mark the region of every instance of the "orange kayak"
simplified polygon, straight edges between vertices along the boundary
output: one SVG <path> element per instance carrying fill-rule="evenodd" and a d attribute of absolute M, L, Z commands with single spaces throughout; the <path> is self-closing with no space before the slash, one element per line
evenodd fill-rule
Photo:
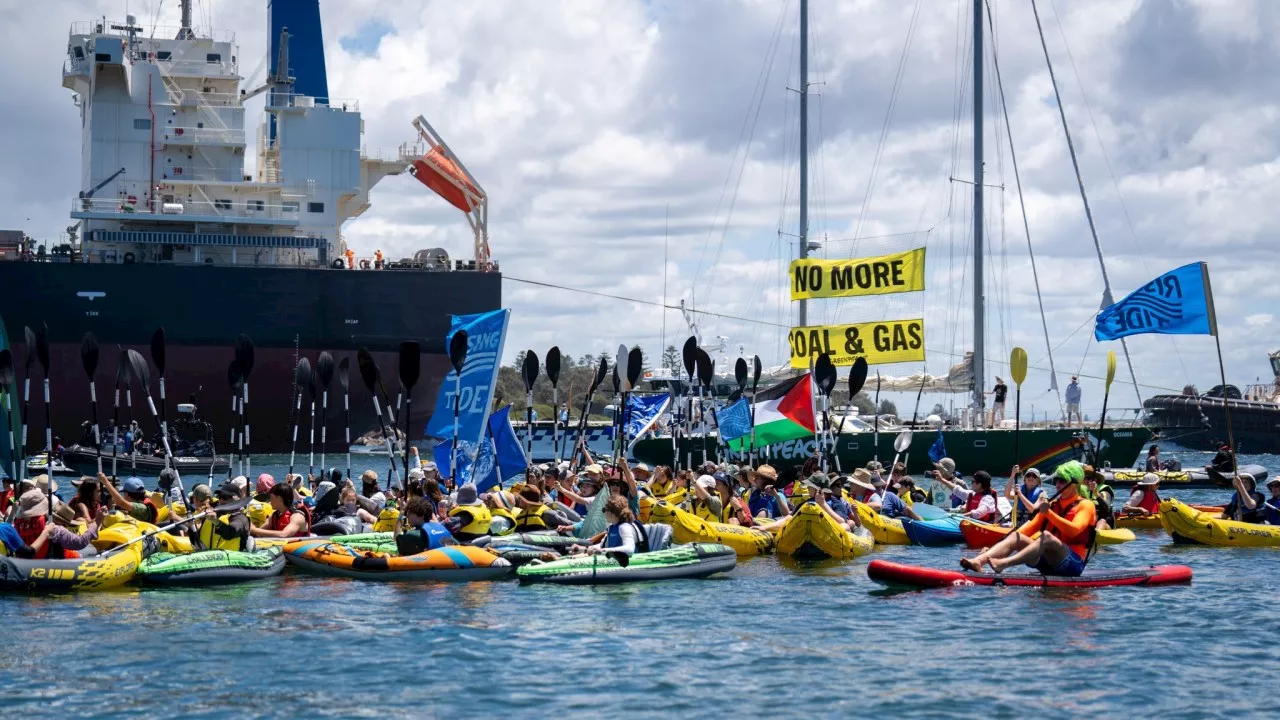
<path fill-rule="evenodd" d="M 1011 528 L 993 525 L 969 519 L 965 519 L 960 522 L 960 529 L 968 548 L 979 549 L 990 547 L 1001 540 L 1011 532 Z M 1097 540 L 1098 545 L 1108 545 L 1119 544 L 1137 539 L 1132 531 L 1124 528 L 1098 531 Z"/>
<path fill-rule="evenodd" d="M 395 581 L 442 580 L 447 581 L 495 580 L 513 575 L 513 567 L 508 561 L 485 549 L 466 545 L 457 545 L 406 556 L 360 550 L 320 539 L 293 541 L 283 548 L 288 563 L 308 572 L 325 575 L 372 580 Z"/>

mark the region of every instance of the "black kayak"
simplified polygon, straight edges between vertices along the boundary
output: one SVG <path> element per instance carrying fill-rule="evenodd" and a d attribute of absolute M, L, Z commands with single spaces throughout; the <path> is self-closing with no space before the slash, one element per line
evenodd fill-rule
<path fill-rule="evenodd" d="M 658 580 L 702 578 L 734 569 L 737 561 L 736 551 L 724 545 L 705 543 L 691 543 L 659 551 L 632 555 L 625 566 L 608 554 L 581 555 L 550 562 L 534 562 L 517 568 L 517 576 L 522 584 L 543 583 L 570 585 L 589 585 L 612 584 Z"/>

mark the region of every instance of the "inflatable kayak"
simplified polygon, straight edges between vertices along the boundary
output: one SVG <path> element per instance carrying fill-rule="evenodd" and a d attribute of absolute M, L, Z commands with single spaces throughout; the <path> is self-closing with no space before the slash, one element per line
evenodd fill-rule
<path fill-rule="evenodd" d="M 1147 515 L 1128 515 L 1117 512 L 1115 515 L 1116 523 L 1119 528 L 1126 528 L 1146 530 L 1160 530 L 1163 526 L 1159 514 Z M 1215 515 L 1222 513 L 1223 506 L 1191 505 L 1186 507 L 1202 512 Z"/>
<path fill-rule="evenodd" d="M 960 530 L 960 518 L 956 516 L 948 516 L 936 519 L 919 521 L 903 517 L 901 522 L 905 532 L 912 544 L 935 547 L 955 545 L 964 543 L 964 537 Z"/>
<path fill-rule="evenodd" d="M 363 551 L 324 540 L 301 540 L 287 544 L 283 550 L 288 563 L 302 570 L 316 574 L 370 580 L 393 581 L 464 581 L 501 579 L 511 574 L 512 564 L 487 550 L 467 545 L 458 545 L 407 556 L 395 556 L 385 553 Z"/>
<path fill-rule="evenodd" d="M 647 495 L 641 495 L 639 504 L 640 508 L 639 520 L 643 523 L 656 522 L 650 518 L 652 509 L 658 502 L 664 501 L 669 505 L 678 506 L 684 503 L 688 495 L 687 491 L 683 488 L 677 488 L 675 491 L 664 496 L 658 497 Z"/>
<path fill-rule="evenodd" d="M 708 521 L 665 501 L 659 501 L 651 507 L 650 522 L 667 525 L 672 528 L 674 542 L 679 544 L 698 543 L 714 543 L 732 547 L 739 557 L 751 557 L 772 553 L 775 543 L 773 535 L 768 532 L 754 528 Z"/>
<path fill-rule="evenodd" d="M 93 547 L 101 552 L 124 544 L 144 534 L 154 533 L 152 536 L 158 544 L 158 551 L 176 554 L 186 554 L 192 551 L 190 539 L 184 536 L 174 535 L 166 531 L 156 532 L 158 526 L 116 513 L 104 517 L 104 527 L 100 530 L 96 539 L 92 541 Z"/>
<path fill-rule="evenodd" d="M 133 578 L 144 555 L 150 554 L 158 545 L 153 539 L 147 539 L 105 556 L 99 555 L 74 559 L 44 560 L 0 556 L 0 591 L 53 592 L 104 590 L 124 585 Z"/>
<path fill-rule="evenodd" d="M 874 538 L 869 534 L 854 534 L 841 527 L 825 512 L 810 500 L 799 507 L 777 532 L 776 547 L 778 553 L 800 559 L 846 559 L 861 556 L 871 552 L 874 546 Z"/>
<path fill-rule="evenodd" d="M 1172 498 L 1161 502 L 1160 518 L 1163 528 L 1177 544 L 1196 544 L 1225 547 L 1271 547 L 1280 546 L 1280 526 L 1249 523 L 1220 519 L 1217 513 L 1203 512 Z"/>
<path fill-rule="evenodd" d="M 960 529 L 968 548 L 979 549 L 990 547 L 1006 536 L 1012 529 L 1008 527 L 999 526 L 970 519 L 963 519 L 960 524 Z M 1122 544 L 1136 539 L 1136 535 L 1131 530 L 1124 528 L 1097 531 L 1097 542 L 1098 546 Z"/>
<path fill-rule="evenodd" d="M 576 585 L 614 584 L 632 582 L 706 577 L 713 574 L 731 570 L 736 566 L 737 554 L 732 548 L 720 544 L 693 543 L 655 552 L 634 554 L 625 567 L 606 554 L 577 556 L 544 563 L 536 562 L 517 568 L 517 575 L 522 584 L 547 583 Z"/>
<path fill-rule="evenodd" d="M 397 554 L 398 550 L 393 532 L 369 532 L 363 533 L 331 536 L 325 539 L 330 542 L 343 545 L 360 550 Z"/>
<path fill-rule="evenodd" d="M 310 530 L 311 534 L 317 536 L 356 535 L 365 533 L 365 525 L 355 516 L 328 516 L 313 523 Z"/>
<path fill-rule="evenodd" d="M 871 534 L 876 543 L 888 545 L 909 545 L 911 542 L 904 529 L 900 519 L 885 517 L 867 505 L 855 502 L 860 522 Z"/>
<path fill-rule="evenodd" d="M 1128 570 L 1087 570 L 1079 577 L 1048 576 L 1029 572 L 980 573 L 908 565 L 876 559 L 867 568 L 868 577 L 874 581 L 887 585 L 922 588 L 978 586 L 1015 586 L 1057 588 L 1092 588 L 1114 586 L 1156 586 L 1191 583 L 1193 570 L 1183 565 L 1168 565 Z"/>
<path fill-rule="evenodd" d="M 213 550 L 180 555 L 168 553 L 157 553 L 143 561 L 137 571 L 138 581 L 149 584 L 172 585 L 198 585 L 227 584 L 262 579 L 279 575 L 283 572 L 285 561 L 282 549 L 277 546 L 248 552 Z"/>
<path fill-rule="evenodd" d="M 1195 469 L 1174 471 L 1167 470 L 1156 472 L 1161 478 L 1162 485 L 1190 488 L 1205 488 L 1230 487 L 1229 480 L 1216 478 L 1200 467 Z M 1130 487 L 1143 478 L 1147 471 L 1135 468 L 1103 470 L 1103 474 L 1108 484 L 1118 487 Z M 1269 471 L 1263 466 L 1252 464 L 1238 467 L 1241 473 L 1248 473 L 1254 477 L 1258 487 L 1264 486 Z"/>
<path fill-rule="evenodd" d="M 497 547 L 503 545 L 521 545 L 541 547 L 563 552 L 576 545 L 590 545 L 590 540 L 569 536 L 564 536 L 554 532 L 540 532 L 538 533 L 522 533 L 499 536 L 488 536 L 475 539 L 471 544 L 477 547 Z"/>

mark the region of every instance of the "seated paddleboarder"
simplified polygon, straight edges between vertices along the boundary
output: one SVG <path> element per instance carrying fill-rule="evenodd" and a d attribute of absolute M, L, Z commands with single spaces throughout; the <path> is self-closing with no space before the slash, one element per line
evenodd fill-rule
<path fill-rule="evenodd" d="M 253 527 L 249 531 L 253 537 L 276 538 L 305 537 L 310 531 L 309 511 L 295 500 L 294 489 L 288 484 L 282 483 L 272 487 L 269 493 L 270 504 L 273 511 L 265 526 L 261 528 Z"/>
<path fill-rule="evenodd" d="M 439 522 L 435 521 L 431 502 L 420 498 L 416 498 L 406 503 L 404 514 L 410 529 L 395 535 L 398 554 L 402 556 L 408 556 L 456 544 L 456 540 L 445 526 Z"/>
<path fill-rule="evenodd" d="M 1235 490 L 1229 502 L 1224 508 L 1221 518 L 1248 523 L 1260 524 L 1265 522 L 1267 515 L 1265 506 L 1267 502 L 1263 495 L 1256 491 L 1256 481 L 1250 473 L 1242 473 L 1234 478 L 1233 483 Z"/>
<path fill-rule="evenodd" d="M 975 557 L 960 559 L 961 566 L 973 572 L 981 572 L 985 563 L 998 573 L 1013 565 L 1025 564 L 1047 575 L 1075 577 L 1083 573 L 1095 532 L 1096 512 L 1094 504 L 1080 495 L 1079 490 L 1084 468 L 1077 462 L 1073 461 L 1063 465 L 1051 477 L 1058 492 L 1053 500 L 1043 496 L 1033 507 L 1034 516 L 993 546 Z"/>

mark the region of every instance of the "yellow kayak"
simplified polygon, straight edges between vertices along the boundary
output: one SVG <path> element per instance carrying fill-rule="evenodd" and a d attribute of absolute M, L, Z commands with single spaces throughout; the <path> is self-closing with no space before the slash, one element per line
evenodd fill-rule
<path fill-rule="evenodd" d="M 1159 514 L 1147 515 L 1128 515 L 1117 513 L 1115 517 L 1117 527 L 1150 530 L 1160 530 L 1163 525 Z M 1220 514 L 1223 508 L 1219 506 L 1199 505 L 1184 505 L 1184 507 L 1214 515 Z M 1161 507 L 1163 512 L 1164 503 L 1162 502 Z"/>
<path fill-rule="evenodd" d="M 650 506 L 650 522 L 668 525 L 673 528 L 673 541 L 678 544 L 697 543 L 718 543 L 732 548 L 739 557 L 751 557 L 771 553 L 774 548 L 774 537 L 768 532 L 759 529 L 708 521 L 665 501 L 657 501 Z"/>
<path fill-rule="evenodd" d="M 882 516 L 872 508 L 862 503 L 854 502 L 861 524 L 870 532 L 876 543 L 890 545 L 911 545 L 910 541 L 903 527 L 900 519 Z"/>
<path fill-rule="evenodd" d="M 103 527 L 92 545 L 101 552 L 122 545 L 139 536 L 157 530 L 157 526 L 125 516 L 120 513 L 112 513 L 104 518 Z M 189 554 L 192 550 L 190 538 L 174 535 L 167 532 L 159 532 L 154 535 L 161 550 L 173 554 Z"/>
<path fill-rule="evenodd" d="M 873 549 L 875 541 L 871 534 L 854 534 L 840 526 L 825 512 L 813 502 L 807 502 L 792 514 L 777 532 L 776 544 L 778 553 L 802 559 L 848 559 L 868 554 Z"/>
<path fill-rule="evenodd" d="M 53 592 L 103 590 L 118 587 L 128 582 L 133 578 L 142 559 L 143 541 L 105 557 L 97 556 L 73 559 L 24 559 L 13 557 L 0 557 L 0 591 Z"/>
<path fill-rule="evenodd" d="M 1162 500 L 1160 517 L 1164 529 L 1176 543 L 1199 544 L 1224 547 L 1271 547 L 1280 546 L 1280 526 L 1249 523 L 1220 519 L 1216 513 L 1206 513 L 1173 499 Z"/>
<path fill-rule="evenodd" d="M 639 518 L 642 523 L 654 522 L 650 517 L 650 513 L 653 507 L 663 500 L 670 505 L 674 506 L 683 504 L 687 497 L 687 490 L 678 487 L 675 491 L 664 496 L 656 497 L 646 494 L 642 494 L 639 501 L 640 509 Z"/>

